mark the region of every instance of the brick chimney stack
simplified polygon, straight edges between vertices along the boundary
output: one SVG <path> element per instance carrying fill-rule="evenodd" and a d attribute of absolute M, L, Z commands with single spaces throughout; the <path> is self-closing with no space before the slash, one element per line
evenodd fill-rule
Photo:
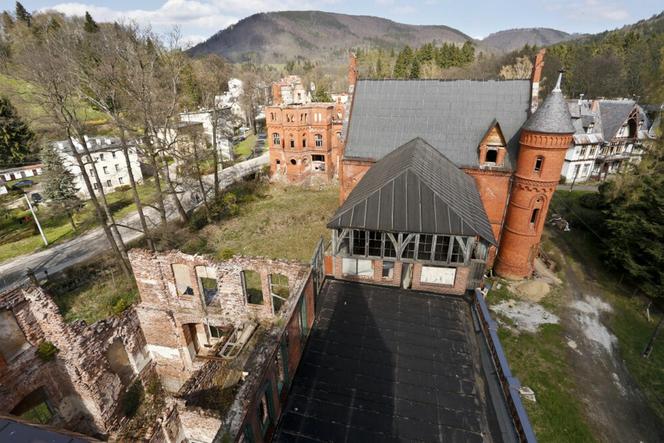
<path fill-rule="evenodd" d="M 542 48 L 537 54 L 534 62 L 532 75 L 531 80 L 531 114 L 537 110 L 539 103 L 539 90 L 542 73 L 542 71 L 544 64 L 544 57 L 546 52 L 546 48 Z"/>
<path fill-rule="evenodd" d="M 351 52 L 349 57 L 348 80 L 349 88 L 349 92 L 351 95 L 354 91 L 355 85 L 357 81 L 358 72 L 357 67 L 357 59 L 355 54 Z"/>

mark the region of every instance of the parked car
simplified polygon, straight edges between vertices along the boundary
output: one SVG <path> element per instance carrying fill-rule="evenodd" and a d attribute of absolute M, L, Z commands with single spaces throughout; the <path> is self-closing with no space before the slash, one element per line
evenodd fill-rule
<path fill-rule="evenodd" d="M 31 180 L 22 180 L 17 182 L 12 185 L 12 189 L 17 190 L 19 190 L 21 188 L 29 187 L 33 186 L 34 182 Z"/>
<path fill-rule="evenodd" d="M 36 203 L 41 203 L 43 202 L 43 198 L 41 195 L 41 194 L 35 192 L 30 195 L 31 199 L 32 199 L 33 203 L 38 204 Z"/>

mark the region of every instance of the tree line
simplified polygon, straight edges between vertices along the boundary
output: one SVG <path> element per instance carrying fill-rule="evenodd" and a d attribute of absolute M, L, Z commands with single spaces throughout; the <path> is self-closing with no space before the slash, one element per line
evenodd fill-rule
<path fill-rule="evenodd" d="M 177 31 L 163 38 L 139 26 L 114 23 L 98 23 L 87 13 L 84 18 L 69 17 L 53 12 L 31 14 L 17 1 L 15 12 L 3 11 L 0 34 L 1 70 L 4 75 L 27 82 L 35 89 L 30 99 L 44 111 L 51 124 L 58 128 L 76 162 L 98 221 L 123 270 L 130 274 L 127 248 L 118 231 L 119 224 L 109 207 L 105 189 L 94 165 L 93 150 L 86 136 L 95 134 L 88 115 L 92 109 L 105 115 L 110 133 L 118 138 L 129 178 L 129 186 L 148 248 L 155 249 L 159 234 L 169 227 L 169 205 L 174 208 L 180 219 L 175 222 L 186 222 L 190 217 L 183 202 L 187 191 L 200 194 L 207 217 L 214 200 L 221 198 L 219 175 L 223 165 L 216 136 L 228 130 L 228 117 L 218 105 L 214 97 L 226 91 L 231 68 L 224 60 L 214 55 L 191 60 L 181 49 Z M 51 143 L 43 143 L 41 157 L 47 166 L 47 194 L 69 214 L 77 207 L 71 174 L 65 170 Z M 183 111 L 200 108 L 211 109 L 214 136 L 210 142 L 197 132 L 186 133 L 181 130 L 179 114 Z M 130 162 L 130 151 L 135 149 L 155 173 L 152 181 L 154 204 L 147 205 L 142 201 Z M 12 129 L 11 146 L 34 141 L 27 127 L 19 125 Z M 159 215 L 159 230 L 147 225 L 146 206 L 152 207 Z M 257 79 L 245 86 L 246 100 L 252 101 L 259 88 Z M 203 177 L 211 172 L 213 177 L 211 202 Z M 10 148 L 8 162 L 20 160 L 22 153 Z M 5 101 L 0 101 L 0 111 L 11 109 Z"/>

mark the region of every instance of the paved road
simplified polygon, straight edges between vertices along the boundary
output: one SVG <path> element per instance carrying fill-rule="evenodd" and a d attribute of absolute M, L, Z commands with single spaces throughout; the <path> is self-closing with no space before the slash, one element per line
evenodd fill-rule
<path fill-rule="evenodd" d="M 43 277 L 46 269 L 50 275 L 59 272 L 73 265 L 88 260 L 110 248 L 102 229 L 96 228 L 85 234 L 63 243 L 57 244 L 37 253 L 16 257 L 0 264 L 0 291 L 24 279 L 28 268 L 33 269 L 38 277 Z M 227 187 L 240 179 L 257 171 L 269 162 L 269 155 L 265 154 L 259 157 L 248 160 L 227 168 L 220 173 L 220 185 L 222 189 Z M 140 225 L 138 214 L 134 212 L 117 222 L 135 229 L 119 227 L 119 232 L 125 242 L 130 242 L 143 237 L 142 232 L 136 230 Z M 145 211 L 149 226 L 153 228 L 158 226 L 160 218 L 158 213 L 155 209 L 146 207 Z M 183 206 L 188 210 L 200 204 L 193 201 L 189 192 L 181 195 Z M 167 205 L 167 218 L 176 219 L 178 215 L 173 203 L 168 198 Z M 213 175 L 208 175 L 204 179 L 211 193 L 213 185 Z"/>

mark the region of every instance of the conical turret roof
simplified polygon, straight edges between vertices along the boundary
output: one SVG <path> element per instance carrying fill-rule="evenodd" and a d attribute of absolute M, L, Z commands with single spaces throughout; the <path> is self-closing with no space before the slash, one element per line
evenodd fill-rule
<path fill-rule="evenodd" d="M 533 132 L 560 134 L 572 134 L 576 131 L 573 126 L 570 112 L 561 90 L 562 72 L 559 76 L 556 86 L 532 116 L 527 120 L 522 129 Z"/>

